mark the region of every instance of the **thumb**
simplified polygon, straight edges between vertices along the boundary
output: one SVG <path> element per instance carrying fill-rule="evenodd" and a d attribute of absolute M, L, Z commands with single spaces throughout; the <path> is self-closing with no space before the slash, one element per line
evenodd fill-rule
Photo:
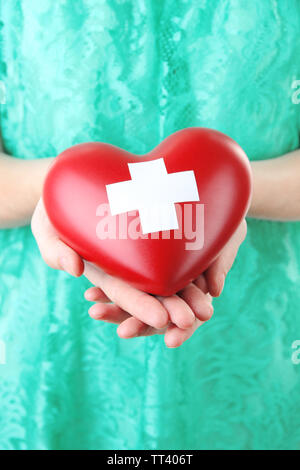
<path fill-rule="evenodd" d="M 82 275 L 84 267 L 82 259 L 75 251 L 60 240 L 47 215 L 42 199 L 40 199 L 33 215 L 31 225 L 32 232 L 38 245 L 41 255 L 46 263 L 48 265 L 54 269 L 64 270 L 70 274 L 77 277 Z"/>
<path fill-rule="evenodd" d="M 224 285 L 226 277 L 232 266 L 234 262 L 238 252 L 240 246 L 246 237 L 247 229 L 246 221 L 244 219 L 243 221 L 224 248 L 218 257 L 205 272 L 209 293 L 214 297 L 219 296 L 222 292 Z"/>

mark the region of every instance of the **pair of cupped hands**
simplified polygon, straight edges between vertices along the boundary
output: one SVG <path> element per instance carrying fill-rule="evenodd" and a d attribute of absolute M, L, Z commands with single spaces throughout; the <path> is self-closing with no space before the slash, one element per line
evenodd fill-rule
<path fill-rule="evenodd" d="M 76 277 L 83 275 L 94 285 L 85 292 L 85 299 L 95 304 L 89 309 L 89 314 L 93 319 L 111 323 L 118 324 L 117 333 L 121 338 L 127 339 L 142 336 L 147 336 L 164 333 L 166 345 L 171 348 L 178 347 L 191 337 L 202 324 L 210 319 L 213 313 L 212 298 L 220 295 L 223 289 L 226 276 L 231 268 L 237 254 L 238 250 L 246 235 L 247 230 L 245 219 L 243 221 L 217 258 L 211 264 L 206 271 L 176 294 L 168 297 L 154 296 L 138 290 L 119 278 L 111 276 L 98 268 L 86 262 L 72 249 L 60 240 L 46 213 L 42 199 L 41 198 L 34 212 L 31 225 L 33 234 L 37 242 L 44 261 L 52 268 L 63 270 Z"/>

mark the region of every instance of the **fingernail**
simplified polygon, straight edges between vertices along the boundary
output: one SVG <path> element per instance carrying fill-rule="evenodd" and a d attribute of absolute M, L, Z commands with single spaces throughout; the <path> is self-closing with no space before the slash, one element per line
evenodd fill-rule
<path fill-rule="evenodd" d="M 71 264 L 69 258 L 65 257 L 61 257 L 59 260 L 59 264 L 62 270 L 63 270 L 69 274 L 73 276 L 75 276 L 74 275 Z"/>
<path fill-rule="evenodd" d="M 118 336 L 122 339 L 130 339 L 135 337 L 138 335 L 132 335 L 128 334 L 128 331 L 127 333 L 122 331 L 121 329 L 121 331 L 117 330 L 117 332 Z"/>
<path fill-rule="evenodd" d="M 208 317 L 211 318 L 214 312 L 214 309 L 212 304 L 210 302 L 207 306 L 207 309 Z"/>

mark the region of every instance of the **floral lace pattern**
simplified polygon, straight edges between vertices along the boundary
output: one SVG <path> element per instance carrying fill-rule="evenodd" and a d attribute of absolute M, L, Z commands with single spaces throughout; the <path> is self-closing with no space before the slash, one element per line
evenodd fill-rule
<path fill-rule="evenodd" d="M 123 341 L 117 338 L 114 326 L 94 322 L 88 316 L 83 294 L 88 283 L 51 270 L 42 262 L 29 228 L 0 231 L 0 337 L 7 345 L 7 364 L 0 366 L 0 449 L 296 449 L 300 448 L 300 419 L 299 402 L 300 369 L 291 362 L 292 344 L 300 335 L 300 224 L 249 221 L 249 234 L 226 284 L 225 292 L 215 303 L 215 316 L 178 350 L 166 350 L 161 337 Z M 145 153 L 171 132 L 190 126 L 204 126 L 219 129 L 239 142 L 251 159 L 272 158 L 299 147 L 300 107 L 292 103 L 292 81 L 300 77 L 300 6 L 298 0 L 290 0 L 289 5 L 279 0 L 254 1 L 222 0 L 79 0 L 75 2 L 42 0 L 5 0 L 0 3 L 0 78 L 6 86 L 6 103 L 1 106 L 1 129 L 6 152 L 21 158 L 51 157 L 72 144 L 93 140 L 106 141 L 138 153 Z"/>

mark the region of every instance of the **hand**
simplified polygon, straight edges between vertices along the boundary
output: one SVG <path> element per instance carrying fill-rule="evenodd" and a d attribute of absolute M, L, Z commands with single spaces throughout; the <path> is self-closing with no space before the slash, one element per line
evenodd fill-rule
<path fill-rule="evenodd" d="M 244 221 L 240 227 L 223 250 L 221 254 L 212 264 L 206 272 L 175 295 L 168 297 L 155 297 L 140 291 L 121 280 L 109 275 L 85 262 L 85 270 L 83 261 L 77 253 L 61 241 L 51 224 L 46 213 L 42 200 L 40 200 L 37 206 L 32 219 L 32 231 L 36 239 L 42 255 L 46 263 L 54 269 L 61 269 L 75 276 L 85 275 L 98 289 L 92 288 L 87 291 L 86 296 L 88 300 L 98 302 L 90 309 L 90 313 L 93 318 L 119 323 L 118 335 L 125 338 L 166 332 L 166 344 L 170 347 L 178 346 L 188 339 L 199 326 L 210 318 L 213 312 L 209 292 L 213 295 L 219 295 L 223 287 L 225 277 L 233 262 L 239 246 L 246 234 L 246 225 Z M 113 301 L 116 305 L 104 305 L 101 301 Z"/>
<path fill-rule="evenodd" d="M 125 338 L 131 338 L 139 336 L 147 336 L 157 334 L 165 334 L 165 342 L 168 347 L 178 347 L 192 335 L 198 327 L 210 318 L 213 312 L 210 295 L 219 296 L 223 289 L 226 276 L 230 269 L 238 252 L 239 247 L 245 238 L 247 230 L 246 223 L 244 219 L 238 229 L 226 245 L 216 260 L 211 264 L 209 268 L 192 283 L 173 296 L 165 298 L 161 297 L 156 297 L 166 309 L 170 320 L 167 326 L 153 324 L 153 320 L 166 321 L 165 314 L 154 300 L 155 298 L 136 290 L 124 282 L 106 274 L 93 266 L 86 264 L 85 274 L 92 283 L 101 287 L 93 287 L 87 290 L 85 294 L 86 299 L 97 303 L 90 308 L 89 313 L 92 318 L 120 325 L 117 330 L 120 337 Z M 194 321 L 191 325 L 187 324 L 192 320 L 188 307 L 194 312 Z M 117 304 L 107 304 L 112 298 Z M 185 303 L 178 303 L 179 299 L 183 299 Z M 153 319 L 153 311 L 157 317 Z M 149 313 L 151 309 L 151 323 Z M 121 300 L 122 308 L 119 306 Z"/>
<path fill-rule="evenodd" d="M 117 332 L 121 338 L 127 339 L 139 336 L 148 336 L 156 334 L 165 334 L 165 342 L 168 347 L 178 347 L 192 335 L 198 327 L 211 318 L 213 311 L 210 295 L 203 292 L 207 289 L 205 278 L 201 276 L 197 279 L 197 283 L 192 283 L 175 295 L 167 297 L 153 296 L 140 291 L 121 280 L 108 274 L 89 263 L 85 263 L 85 276 L 95 285 L 100 287 L 92 287 L 86 291 L 85 296 L 88 301 L 97 302 L 89 310 L 90 316 L 94 319 L 119 324 Z"/>
<path fill-rule="evenodd" d="M 218 297 L 221 294 L 224 287 L 225 279 L 233 264 L 237 255 L 239 248 L 245 239 L 247 232 L 247 225 L 245 219 L 241 223 L 238 228 L 229 241 L 225 246 L 219 255 L 204 273 L 210 295 L 214 297 Z"/>
<path fill-rule="evenodd" d="M 62 269 L 74 276 L 79 276 L 83 274 L 95 285 L 100 287 L 88 289 L 86 296 L 88 300 L 97 301 L 97 304 L 90 309 L 91 316 L 103 320 L 120 323 L 118 330 L 119 336 L 124 338 L 161 333 L 166 333 L 166 344 L 171 347 L 179 346 L 184 341 L 189 338 L 200 325 L 211 317 L 213 310 L 211 303 L 211 298 L 202 291 L 201 287 L 206 289 L 204 277 L 198 279 L 195 284 L 191 284 L 176 295 L 165 298 L 152 296 L 138 290 L 121 280 L 105 273 L 99 269 L 83 261 L 77 253 L 59 239 L 58 235 L 48 219 L 42 199 L 40 200 L 34 212 L 31 226 L 42 256 L 45 262 L 54 269 Z M 102 304 L 100 300 L 111 301 L 115 304 Z"/>

